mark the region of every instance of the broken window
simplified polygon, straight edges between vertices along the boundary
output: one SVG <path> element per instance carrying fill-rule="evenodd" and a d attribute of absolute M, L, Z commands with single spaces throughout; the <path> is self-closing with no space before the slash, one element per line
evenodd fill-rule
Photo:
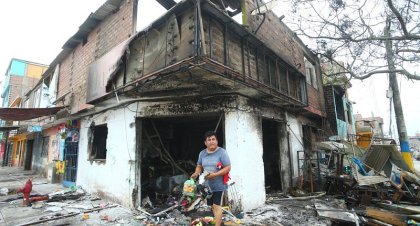
<path fill-rule="evenodd" d="M 346 106 L 347 110 L 346 108 L 347 115 L 346 113 L 347 118 L 347 122 L 350 124 L 354 123 L 352 121 L 352 113 L 350 104 L 347 103 Z"/>
<path fill-rule="evenodd" d="M 282 92 L 287 94 L 288 92 L 288 82 L 287 78 L 288 74 L 287 70 L 284 66 L 280 65 L 279 64 L 278 69 L 280 84 L 280 89 Z"/>
<path fill-rule="evenodd" d="M 317 89 L 317 80 L 315 70 L 315 65 L 311 62 L 305 57 L 304 59 L 305 63 L 306 81 L 309 84 L 314 88 Z"/>
<path fill-rule="evenodd" d="M 335 105 L 337 117 L 337 119 L 344 121 L 345 121 L 345 112 L 343 103 L 343 99 L 342 97 L 343 95 L 336 92 L 334 94 L 335 101 Z"/>
<path fill-rule="evenodd" d="M 304 94 L 303 92 L 305 87 L 304 86 L 304 79 L 296 72 L 292 72 L 289 76 L 290 95 L 296 99 L 302 101 L 304 101 Z"/>
<path fill-rule="evenodd" d="M 107 151 L 106 144 L 108 131 L 107 124 L 99 125 L 95 126 L 93 123 L 90 127 L 89 132 L 89 160 L 105 160 Z"/>

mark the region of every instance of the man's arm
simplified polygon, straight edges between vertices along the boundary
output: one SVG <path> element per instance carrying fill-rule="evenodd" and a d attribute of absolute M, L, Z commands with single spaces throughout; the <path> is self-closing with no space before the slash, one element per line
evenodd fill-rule
<path fill-rule="evenodd" d="M 206 177 L 206 179 L 210 179 L 209 180 L 213 179 L 218 176 L 222 176 L 230 172 L 231 167 L 229 164 L 228 166 L 224 166 L 222 169 L 215 173 L 209 173 Z"/>
<path fill-rule="evenodd" d="M 199 176 L 202 171 L 203 167 L 201 165 L 197 165 L 195 171 L 191 176 L 191 178 L 195 179 Z"/>

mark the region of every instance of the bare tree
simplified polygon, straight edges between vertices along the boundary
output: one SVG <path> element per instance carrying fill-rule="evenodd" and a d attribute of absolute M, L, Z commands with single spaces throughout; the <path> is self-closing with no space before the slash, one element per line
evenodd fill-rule
<path fill-rule="evenodd" d="M 292 5 L 292 16 L 285 22 L 303 38 L 309 38 L 313 42 L 309 47 L 319 54 L 324 62 L 330 62 L 339 61 L 344 70 L 326 76 L 333 76 L 339 74 L 347 74 L 351 78 L 364 79 L 376 74 L 385 74 L 394 73 L 403 75 L 410 79 L 420 80 L 420 76 L 413 67 L 420 61 L 420 0 L 293 0 Z M 392 41 L 391 49 L 395 67 L 389 69 L 387 60 L 386 41 Z M 388 33 L 384 33 L 387 28 Z"/>
<path fill-rule="evenodd" d="M 306 37 L 313 41 L 313 50 L 321 55 L 323 61 L 332 63 L 339 66 L 339 70 L 330 70 L 331 74 L 326 76 L 332 76 L 342 74 L 350 75 L 349 77 L 363 80 L 375 74 L 385 74 L 389 75 L 390 88 L 393 92 L 392 100 L 394 104 L 394 108 L 402 155 L 412 170 L 413 164 L 408 143 L 408 138 L 404 118 L 403 110 L 396 77 L 397 73 L 411 79 L 420 80 L 420 76 L 415 71 L 419 64 L 420 56 L 420 0 L 293 0 L 293 11 L 296 15 L 291 18 L 298 18 L 296 21 L 292 19 L 286 22 L 302 37 Z"/>

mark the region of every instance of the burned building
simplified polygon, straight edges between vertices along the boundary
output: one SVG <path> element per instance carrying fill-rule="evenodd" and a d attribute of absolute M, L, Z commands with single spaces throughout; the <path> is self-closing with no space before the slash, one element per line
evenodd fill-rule
<path fill-rule="evenodd" d="M 169 10 L 144 30 L 134 34 L 133 29 L 136 1 L 108 0 L 94 15 L 101 17 L 86 22 L 79 32 L 66 43 L 67 48 L 58 56 L 44 76 L 47 85 L 57 84 L 56 97 L 52 103 L 62 108 L 54 118 L 47 118 L 42 125 L 43 133 L 36 139 L 57 140 L 55 150 L 57 161 L 66 163 L 64 180 L 69 177 L 72 183 L 81 186 L 88 191 L 129 206 L 138 206 L 145 195 L 166 195 L 171 192 L 171 185 L 176 184 L 175 175 L 188 176 L 193 172 L 199 153 L 204 147 L 202 136 L 207 130 L 216 130 L 220 145 L 228 151 L 232 165 L 231 178 L 235 183 L 241 206 L 246 210 L 264 204 L 267 192 L 285 190 L 295 183 L 301 174 L 298 153 L 312 150 L 314 141 L 322 140 L 326 116 L 319 60 L 285 24 L 273 12 L 251 13 L 259 8 L 250 0 L 241 5 L 239 1 L 213 1 L 185 0 L 178 3 L 171 1 L 157 1 Z M 46 157 L 39 152 L 43 149 L 42 142 L 35 142 L 34 152 L 39 154 L 38 160 Z M 235 21 L 232 16 L 243 12 L 243 24 Z M 36 88 L 28 96 L 34 95 Z"/>
<path fill-rule="evenodd" d="M 218 131 L 219 145 L 227 150 L 232 162 L 231 178 L 235 181 L 243 208 L 248 209 L 264 204 L 267 187 L 276 190 L 286 190 L 299 175 L 297 151 L 311 150 L 311 143 L 319 138 L 325 111 L 318 59 L 304 45 L 272 12 L 266 12 L 263 19 L 261 15 L 248 15 L 248 28 L 238 23 L 222 8 L 209 1 L 198 1 L 186 0 L 177 4 L 147 28 L 119 45 L 89 66 L 87 103 L 95 106 L 90 115 L 81 119 L 78 169 L 86 173 L 78 174 L 77 183 L 89 190 L 99 190 L 111 198 L 136 206 L 141 198 L 141 189 L 148 180 L 157 180 L 179 174 L 192 174 L 199 151 L 204 148 L 202 136 L 205 131 L 212 130 Z M 248 2 L 249 10 L 255 9 L 252 2 Z"/>

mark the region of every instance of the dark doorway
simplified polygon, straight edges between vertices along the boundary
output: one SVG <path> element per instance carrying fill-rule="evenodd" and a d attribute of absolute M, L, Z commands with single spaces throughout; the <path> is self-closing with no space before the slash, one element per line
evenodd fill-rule
<path fill-rule="evenodd" d="M 13 153 L 14 143 L 12 140 L 11 143 L 10 141 L 7 147 L 7 159 L 6 157 L 7 161 L 6 166 L 12 166 Z"/>
<path fill-rule="evenodd" d="M 304 148 L 306 151 L 312 151 L 313 149 L 313 140 L 312 127 L 306 125 L 302 125 L 303 138 L 303 142 Z"/>
<path fill-rule="evenodd" d="M 147 196 L 156 204 L 159 198 L 170 194 L 179 181 L 184 182 L 194 171 L 198 157 L 200 151 L 205 148 L 203 135 L 207 131 L 213 130 L 217 127 L 218 142 L 220 147 L 225 147 L 224 136 L 223 119 L 218 115 L 200 115 L 202 116 L 179 117 L 155 118 L 142 118 L 140 123 L 142 127 L 141 130 L 142 135 L 139 150 L 139 157 L 141 161 L 140 169 L 141 175 L 142 198 Z M 177 178 L 184 178 L 177 181 Z"/>
<path fill-rule="evenodd" d="M 281 190 L 280 164 L 280 152 L 279 141 L 278 126 L 278 122 L 270 120 L 262 120 L 263 145 L 263 157 L 264 165 L 265 185 L 268 194 L 269 192 Z"/>
<path fill-rule="evenodd" d="M 33 145 L 34 141 L 32 140 L 27 140 L 26 151 L 24 163 L 24 170 L 31 170 L 32 166 L 33 150 Z"/>

